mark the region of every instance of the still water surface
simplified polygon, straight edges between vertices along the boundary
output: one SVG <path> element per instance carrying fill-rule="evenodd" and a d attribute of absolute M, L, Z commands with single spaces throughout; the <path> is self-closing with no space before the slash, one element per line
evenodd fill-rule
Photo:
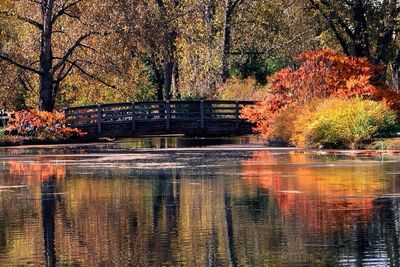
<path fill-rule="evenodd" d="M 144 139 L 129 139 L 110 144 L 14 148 L 0 148 L 0 266 L 178 266 L 182 265 L 195 266 L 400 266 L 400 158 L 390 157 L 327 155 L 282 149 L 266 150 L 260 145 L 243 146 L 249 139 L 214 139 L 148 138 Z"/>

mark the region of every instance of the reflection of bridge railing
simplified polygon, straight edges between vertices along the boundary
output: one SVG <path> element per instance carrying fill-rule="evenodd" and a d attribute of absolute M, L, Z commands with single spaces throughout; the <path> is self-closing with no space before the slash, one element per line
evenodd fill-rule
<path fill-rule="evenodd" d="M 128 135 L 120 131 L 128 131 L 135 134 L 187 133 L 199 133 L 197 132 L 217 134 L 220 133 L 240 132 L 244 126 L 246 132 L 249 132 L 249 124 L 239 117 L 241 110 L 244 106 L 254 104 L 254 101 L 151 101 L 149 102 L 117 103 L 69 108 L 65 109 L 65 116 L 69 126 L 83 129 L 90 133 L 94 133 L 113 136 Z"/>

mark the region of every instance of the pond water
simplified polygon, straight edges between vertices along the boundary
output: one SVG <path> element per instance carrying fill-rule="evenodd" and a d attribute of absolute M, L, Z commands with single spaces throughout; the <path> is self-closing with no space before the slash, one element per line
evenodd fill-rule
<path fill-rule="evenodd" d="M 286 149 L 266 149 L 260 144 L 245 145 L 254 141 L 250 138 L 192 139 L 175 137 L 164 138 L 128 139 L 109 144 L 8 148 L 0 148 L 0 266 L 55 266 L 258 266 L 400 266 L 400 158 L 392 156 L 355 156 L 339 154 L 333 155 Z"/>

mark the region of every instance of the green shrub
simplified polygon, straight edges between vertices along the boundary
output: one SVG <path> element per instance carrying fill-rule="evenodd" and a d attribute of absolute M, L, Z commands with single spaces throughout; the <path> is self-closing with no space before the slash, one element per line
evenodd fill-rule
<path fill-rule="evenodd" d="M 359 98 L 353 99 L 326 99 L 314 108 L 304 108 L 295 121 L 294 125 L 296 132 L 291 139 L 297 146 L 318 147 L 345 147 L 356 148 L 361 144 L 367 143 L 378 137 L 386 137 L 393 136 L 398 129 L 396 122 L 396 114 L 382 103 L 369 100 L 363 100 Z"/>

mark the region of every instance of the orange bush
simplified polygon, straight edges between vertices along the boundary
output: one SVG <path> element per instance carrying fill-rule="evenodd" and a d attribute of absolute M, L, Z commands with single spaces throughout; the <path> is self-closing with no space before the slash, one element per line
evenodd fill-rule
<path fill-rule="evenodd" d="M 13 113 L 10 117 L 9 124 L 6 130 L 9 134 L 14 135 L 31 137 L 35 138 L 42 139 L 65 140 L 74 137 L 81 137 L 86 134 L 78 129 L 71 128 L 65 126 L 65 119 L 62 113 L 57 112 L 53 113 L 43 111 L 27 110 Z"/>
<path fill-rule="evenodd" d="M 360 58 L 348 57 L 329 49 L 311 51 L 300 55 L 296 58 L 295 67 L 290 66 L 274 74 L 269 80 L 271 91 L 266 100 L 252 107 L 245 108 L 242 113 L 242 116 L 255 124 L 255 131 L 261 133 L 265 138 L 269 139 L 273 137 L 275 122 L 279 113 L 288 108 L 292 104 L 308 102 L 312 99 L 321 98 L 341 97 L 348 98 L 358 96 L 365 99 L 370 99 L 383 102 L 395 110 L 400 111 L 400 95 L 396 92 L 386 88 L 381 78 L 383 74 L 383 68 L 379 65 L 372 64 L 366 58 Z"/>

